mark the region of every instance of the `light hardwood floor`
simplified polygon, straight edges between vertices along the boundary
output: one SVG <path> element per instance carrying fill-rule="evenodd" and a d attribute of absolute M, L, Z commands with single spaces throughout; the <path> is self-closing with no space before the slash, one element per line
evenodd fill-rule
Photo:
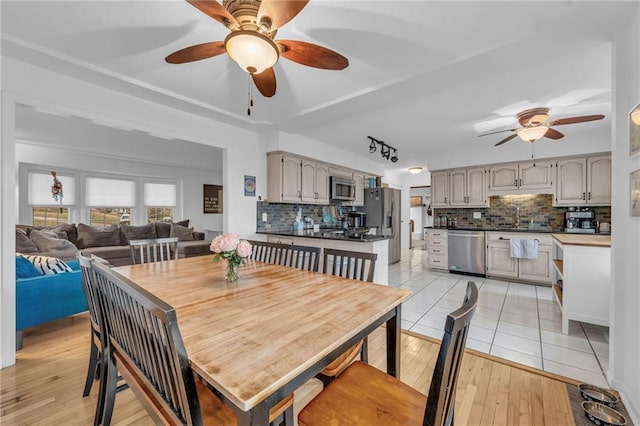
<path fill-rule="evenodd" d="M 0 425 L 88 425 L 92 423 L 96 398 L 95 385 L 89 398 L 81 398 L 88 360 L 89 340 L 89 322 L 86 314 L 57 321 L 29 330 L 24 342 L 24 349 L 18 352 L 16 365 L 0 370 Z M 455 425 L 574 425 L 565 384 L 574 381 L 496 358 L 479 352 L 467 350 L 459 377 L 456 400 Z M 429 383 L 439 347 L 439 341 L 403 331 L 402 344 L 401 379 L 424 393 L 428 392 Z M 148 425 L 153 424 L 129 389 L 117 394 L 113 425 Z M 383 330 L 379 330 L 370 337 L 369 358 L 372 364 L 382 368 L 385 354 Z M 321 387 L 315 380 L 296 392 L 296 413 Z"/>

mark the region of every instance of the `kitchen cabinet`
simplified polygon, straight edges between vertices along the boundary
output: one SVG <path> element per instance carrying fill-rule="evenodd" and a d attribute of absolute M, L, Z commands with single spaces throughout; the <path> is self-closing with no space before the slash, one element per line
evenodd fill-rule
<path fill-rule="evenodd" d="M 318 162 L 287 154 L 269 154 L 267 161 L 268 170 L 267 199 L 271 202 L 285 202 L 329 205 L 329 164 Z"/>
<path fill-rule="evenodd" d="M 567 335 L 569 331 L 569 321 L 573 320 L 605 326 L 609 326 L 609 308 L 611 288 L 610 275 L 610 262 L 611 258 L 610 245 L 611 240 L 609 236 L 593 235 L 559 234 L 553 234 L 553 295 L 562 312 L 562 332 Z"/>
<path fill-rule="evenodd" d="M 428 266 L 433 269 L 448 270 L 448 231 L 445 229 L 427 228 L 426 233 L 428 256 Z"/>
<path fill-rule="evenodd" d="M 355 200 L 350 202 L 343 202 L 342 204 L 346 206 L 364 206 L 364 193 L 366 176 L 361 173 L 353 172 L 350 176 L 355 182 Z"/>
<path fill-rule="evenodd" d="M 538 160 L 492 166 L 489 170 L 489 176 L 488 189 L 490 195 L 509 194 L 553 193 L 553 162 L 548 160 Z"/>
<path fill-rule="evenodd" d="M 611 155 L 600 155 L 600 156 L 586 157 L 558 160 L 556 165 L 557 177 L 556 194 L 554 205 L 559 206 L 568 205 L 572 206 L 587 205 L 611 205 Z"/>
<path fill-rule="evenodd" d="M 552 280 L 551 260 L 552 246 L 551 238 L 548 234 L 530 233 L 520 233 L 486 232 L 486 239 L 487 243 L 486 266 L 487 275 L 491 276 L 515 279 L 523 281 L 547 284 L 551 284 Z M 538 239 L 538 255 L 536 259 L 511 258 L 510 241 L 513 238 L 524 239 Z"/>
<path fill-rule="evenodd" d="M 469 168 L 465 169 L 457 169 L 449 171 L 449 206 L 454 207 L 488 207 L 488 197 L 486 196 L 485 173 L 485 168 Z"/>
<path fill-rule="evenodd" d="M 437 172 L 432 172 L 431 177 L 431 194 L 432 200 L 431 200 L 433 208 L 445 208 L 449 207 L 449 182 L 449 171 L 439 171 Z"/>

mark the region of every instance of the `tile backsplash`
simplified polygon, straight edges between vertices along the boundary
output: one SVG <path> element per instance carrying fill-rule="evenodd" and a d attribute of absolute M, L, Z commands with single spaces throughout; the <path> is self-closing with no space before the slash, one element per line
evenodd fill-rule
<path fill-rule="evenodd" d="M 291 204 L 279 203 L 257 202 L 257 222 L 256 226 L 257 232 L 268 231 L 289 231 L 293 229 L 293 225 L 299 208 L 302 208 L 302 218 L 311 217 L 316 224 L 322 223 L 323 215 L 323 208 L 328 206 L 305 204 Z M 340 202 L 332 202 L 331 207 L 335 207 L 337 215 L 341 206 Z M 263 212 L 267 214 L 267 222 L 262 221 Z M 350 210 L 350 207 L 343 207 L 344 211 Z"/>
<path fill-rule="evenodd" d="M 533 219 L 533 229 L 550 230 L 559 230 L 565 227 L 564 217 L 569 207 L 552 207 L 553 194 L 540 194 L 538 195 L 518 195 L 490 196 L 490 208 L 456 208 L 434 209 L 434 219 L 441 216 L 456 220 L 456 227 L 511 227 L 515 226 L 517 211 L 519 206 L 520 226 L 529 228 Z M 589 206 L 595 213 L 595 220 L 599 222 L 611 222 L 611 206 Z M 481 212 L 481 219 L 473 219 L 473 212 Z"/>

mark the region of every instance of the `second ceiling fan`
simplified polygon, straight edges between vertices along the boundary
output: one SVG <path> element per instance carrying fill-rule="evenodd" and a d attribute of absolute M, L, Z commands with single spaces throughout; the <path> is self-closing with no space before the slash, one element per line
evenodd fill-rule
<path fill-rule="evenodd" d="M 539 107 L 541 108 L 532 108 L 519 112 L 516 117 L 521 127 L 496 131 L 478 135 L 483 136 L 505 132 L 513 132 L 512 134 L 495 144 L 495 146 L 501 145 L 519 136 L 524 140 L 532 143 L 543 137 L 555 140 L 562 138 L 564 135 L 551 127 L 554 126 L 572 124 L 600 120 L 604 118 L 603 114 L 571 117 L 563 118 L 549 121 L 549 108 Z"/>
<path fill-rule="evenodd" d="M 223 25 L 231 31 L 224 40 L 204 43 L 192 46 L 176 51 L 165 58 L 167 63 L 181 64 L 217 56 L 226 52 L 245 71 L 249 73 L 261 94 L 266 97 L 272 97 L 276 92 L 276 79 L 273 67 L 281 56 L 294 62 L 316 68 L 332 70 L 342 70 L 349 65 L 348 59 L 334 51 L 312 43 L 294 40 L 274 40 L 277 30 L 291 20 L 305 7 L 309 0 L 224 0 L 222 4 L 215 0 L 187 0 L 188 3 Z"/>

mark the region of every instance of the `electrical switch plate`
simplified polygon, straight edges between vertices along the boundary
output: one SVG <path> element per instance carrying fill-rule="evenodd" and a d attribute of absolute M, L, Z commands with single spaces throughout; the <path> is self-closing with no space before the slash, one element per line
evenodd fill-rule
<path fill-rule="evenodd" d="M 473 218 L 476 219 L 481 219 L 481 212 L 473 212 Z"/>
<path fill-rule="evenodd" d="M 262 214 L 262 220 L 263 222 L 267 222 L 267 213 L 265 212 L 263 213 Z"/>

